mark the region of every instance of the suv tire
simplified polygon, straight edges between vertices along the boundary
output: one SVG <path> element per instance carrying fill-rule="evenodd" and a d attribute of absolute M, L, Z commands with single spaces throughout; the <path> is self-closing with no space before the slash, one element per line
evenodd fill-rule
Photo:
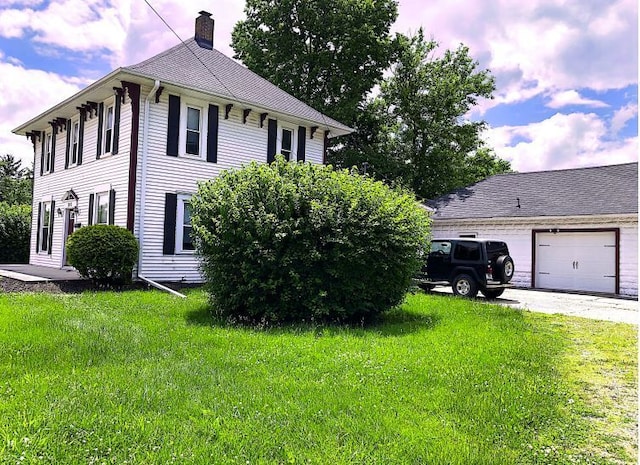
<path fill-rule="evenodd" d="M 428 292 L 432 291 L 435 287 L 435 285 L 426 283 L 421 283 L 417 286 L 421 289 L 426 292 Z"/>
<path fill-rule="evenodd" d="M 504 255 L 499 257 L 496 261 L 496 266 L 499 276 L 500 281 L 504 283 L 508 283 L 513 277 L 515 269 L 513 259 L 508 255 Z"/>
<path fill-rule="evenodd" d="M 454 295 L 464 297 L 472 298 L 476 296 L 478 292 L 478 288 L 477 284 L 474 279 L 470 276 L 466 274 L 461 274 L 456 276 L 452 283 L 452 288 Z"/>
<path fill-rule="evenodd" d="M 497 289 L 489 289 L 481 290 L 481 292 L 485 297 L 486 299 L 491 300 L 495 299 L 499 297 L 503 294 L 505 289 L 504 288 L 501 288 Z"/>

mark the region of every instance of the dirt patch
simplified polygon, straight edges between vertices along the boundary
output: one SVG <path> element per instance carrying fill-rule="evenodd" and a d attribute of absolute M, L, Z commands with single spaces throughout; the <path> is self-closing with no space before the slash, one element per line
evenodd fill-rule
<path fill-rule="evenodd" d="M 0 277 L 0 293 L 17 292 L 25 292 L 48 293 L 58 294 L 63 293 L 80 293 L 91 290 L 100 290 L 93 285 L 90 281 L 86 280 L 53 281 L 43 282 L 27 282 L 5 277 Z M 148 286 L 142 283 L 133 283 L 124 287 L 120 290 L 148 289 Z"/>

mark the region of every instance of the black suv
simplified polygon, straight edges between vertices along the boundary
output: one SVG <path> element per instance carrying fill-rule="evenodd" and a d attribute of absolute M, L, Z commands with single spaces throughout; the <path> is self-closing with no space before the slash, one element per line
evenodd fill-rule
<path fill-rule="evenodd" d="M 417 279 L 418 286 L 425 290 L 430 290 L 437 286 L 451 286 L 455 295 L 467 297 L 475 297 L 479 290 L 486 298 L 493 299 L 503 294 L 505 288 L 512 287 L 510 283 L 515 270 L 513 260 L 509 255 L 507 244 L 501 241 L 461 238 L 455 239 L 440 239 L 431 241 L 431 248 L 426 263 Z"/>

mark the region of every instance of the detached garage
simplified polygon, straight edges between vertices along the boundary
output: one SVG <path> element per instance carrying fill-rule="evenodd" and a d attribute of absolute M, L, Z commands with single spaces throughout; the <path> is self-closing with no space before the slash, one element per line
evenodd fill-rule
<path fill-rule="evenodd" d="M 497 175 L 426 203 L 433 211 L 433 237 L 478 237 L 491 238 L 507 242 L 516 265 L 514 284 L 525 287 L 638 296 L 638 163 L 554 171 Z"/>

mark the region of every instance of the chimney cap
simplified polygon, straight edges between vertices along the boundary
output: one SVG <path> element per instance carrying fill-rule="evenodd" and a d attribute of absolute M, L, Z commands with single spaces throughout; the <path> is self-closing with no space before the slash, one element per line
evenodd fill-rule
<path fill-rule="evenodd" d="M 198 13 L 202 16 L 212 17 L 211 16 L 212 14 L 206 11 L 203 10 Z"/>

